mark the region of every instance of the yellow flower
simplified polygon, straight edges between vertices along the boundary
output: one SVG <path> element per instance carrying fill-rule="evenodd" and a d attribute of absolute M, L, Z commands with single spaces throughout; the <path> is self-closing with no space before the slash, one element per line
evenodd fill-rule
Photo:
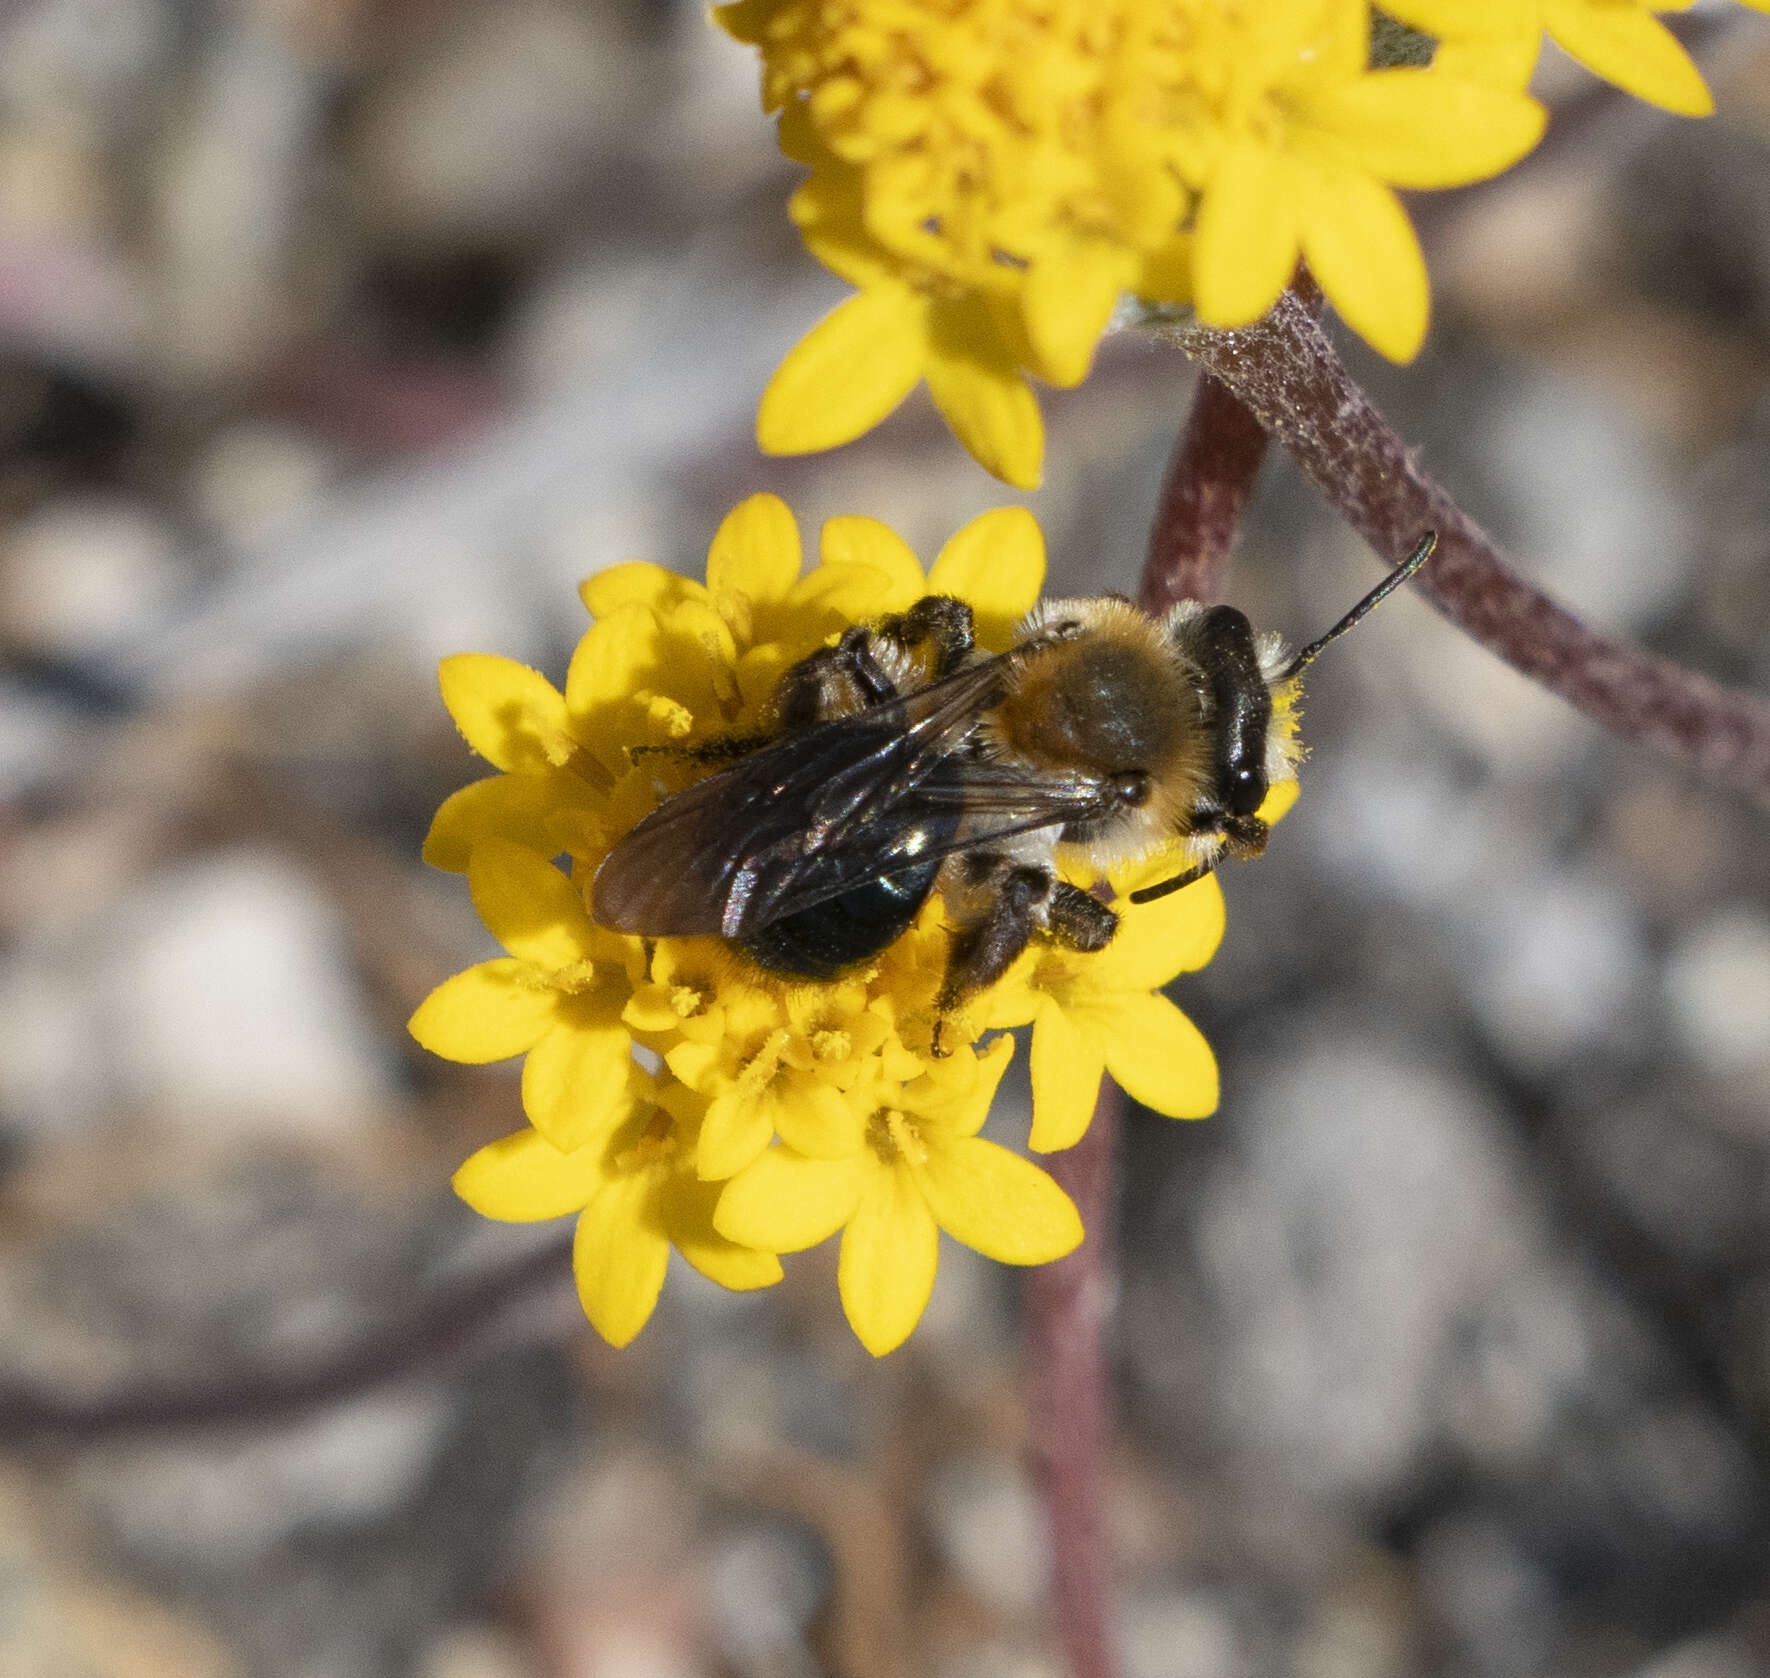
<path fill-rule="evenodd" d="M 649 1099 L 649 1079 L 635 1066 L 626 1075 L 635 1092 L 634 1114 L 599 1143 L 562 1152 L 535 1130 L 520 1131 L 481 1148 L 457 1172 L 453 1184 L 464 1201 L 485 1216 L 506 1221 L 538 1221 L 578 1213 L 573 1262 L 581 1301 L 592 1326 L 613 1346 L 627 1345 L 648 1321 L 664 1282 L 669 1251 L 673 1245 L 693 1267 L 729 1290 L 750 1290 L 771 1285 L 782 1276 L 777 1256 L 731 1242 L 714 1231 L 711 1219 L 719 1188 L 700 1182 L 693 1169 L 695 1126 L 692 1116 L 677 1117 Z"/>
<path fill-rule="evenodd" d="M 717 1231 L 747 1246 L 778 1253 L 813 1247 L 841 1230 L 838 1282 L 844 1310 L 858 1338 L 875 1355 L 884 1355 L 906 1339 L 927 1305 L 936 1275 L 939 1230 L 999 1262 L 1036 1265 L 1062 1256 L 1078 1245 L 1084 1232 L 1074 1205 L 1049 1177 L 1019 1156 L 977 1135 L 1011 1053 L 1012 1039 L 998 1037 L 980 1057 L 965 1050 L 904 1085 L 883 1080 L 872 1089 L 864 1128 L 851 1151 L 836 1157 L 812 1157 L 786 1145 L 771 1148 L 725 1186 L 713 1215 Z"/>
<path fill-rule="evenodd" d="M 757 437 L 769 452 L 798 453 L 850 441 L 878 423 L 923 379 L 955 434 L 989 471 L 1025 488 L 1039 481 L 1043 434 L 1029 378 L 1064 387 L 1081 381 L 1121 293 L 1196 307 L 1214 325 L 1244 325 L 1269 308 L 1304 253 L 1349 323 L 1391 357 L 1411 356 L 1426 328 L 1426 279 L 1416 241 L 1391 188 L 1457 185 L 1505 169 L 1537 141 L 1544 117 L 1521 87 L 1433 70 L 1369 70 L 1369 8 L 1358 0 L 904 0 L 738 0 L 714 13 L 729 34 L 760 49 L 765 108 L 780 112 L 781 149 L 811 172 L 791 207 L 809 252 L 859 289 L 790 351 L 763 396 Z"/>
<path fill-rule="evenodd" d="M 1231 328 L 1257 318 L 1277 300 L 1302 257 L 1348 325 L 1392 360 L 1410 360 L 1424 339 L 1428 314 L 1428 284 L 1423 254 L 1393 187 L 1442 188 L 1484 178 L 1509 167 L 1533 147 L 1545 126 L 1542 109 L 1520 93 L 1447 76 L 1440 69 L 1364 69 L 1365 42 L 1318 6 L 1291 0 L 1243 13 L 1230 73 L 1232 90 L 1207 155 L 1191 177 L 1199 194 L 1194 281 L 1198 314 L 1209 324 Z"/>
<path fill-rule="evenodd" d="M 932 590 L 969 601 L 983 650 L 1006 650 L 1038 596 L 1046 559 L 1037 523 L 1018 507 L 986 513 L 952 536 L 927 573 L 902 538 L 870 518 L 832 518 L 820 533 L 820 563 L 802 576 L 798 527 L 778 499 L 757 495 L 732 511 L 711 544 L 705 585 L 645 564 L 622 564 L 589 580 L 582 592 L 596 618 L 574 652 L 563 691 L 521 664 L 476 654 L 444 661 L 442 693 L 465 738 L 500 771 L 445 801 L 425 845 L 430 861 L 466 873 L 476 909 L 508 953 L 445 981 L 412 1016 L 412 1032 L 437 1054 L 477 1063 L 524 1054 L 522 1104 L 533 1128 L 475 1154 L 456 1181 L 462 1195 L 488 1215 L 527 1219 L 580 1211 L 576 1263 L 586 1310 L 599 1331 L 619 1344 L 640 1329 L 655 1301 L 671 1243 L 704 1272 L 734 1287 L 761 1286 L 778 1274 L 773 1247 L 748 1224 L 734 1249 L 710 1221 L 725 1182 L 748 1184 L 734 1204 L 765 1208 L 768 1183 L 818 1180 L 825 1167 L 856 1189 L 843 1269 L 843 1296 L 862 1339 L 877 1349 L 903 1338 L 926 1300 L 935 1223 L 997 1258 L 1036 1263 L 1079 1239 L 1072 1208 L 1037 1168 L 977 1138 L 1009 1043 L 989 1048 L 980 1066 L 968 1043 L 985 1020 L 1019 1011 L 1029 1021 L 1048 999 L 1077 1019 L 1129 1020 L 1143 1004 L 1176 1021 L 1173 1005 L 1146 993 L 1178 969 L 1146 945 L 1168 935 L 1202 962 L 1220 932 L 1215 886 L 1126 913 L 1129 943 L 1043 967 L 1028 961 L 943 1025 L 951 1060 L 936 1057 L 933 1040 L 951 933 L 937 894 L 893 947 L 828 983 L 783 980 L 720 939 L 621 936 L 593 923 L 584 896 L 606 853 L 668 794 L 713 770 L 725 744 L 759 736 L 782 671 L 856 622 L 903 610 Z M 1135 1045 L 1102 1050 L 1114 1072 L 1145 1098 L 1172 1075 L 1138 1066 Z M 1042 1111 L 1070 1091 L 1042 1079 L 1036 1138 L 1081 1133 L 1071 1113 Z M 1167 1053 L 1190 1029 L 1145 1033 L 1145 1051 Z M 1035 1026 L 1034 1066 L 1043 1065 L 1048 1028 Z"/>
<path fill-rule="evenodd" d="M 1502 86 L 1522 87 L 1530 76 L 1545 31 L 1566 53 L 1595 74 L 1645 100 L 1689 117 L 1711 114 L 1714 103 L 1700 72 L 1678 40 L 1653 14 L 1688 10 L 1692 0 L 1648 4 L 1638 0 L 1399 0 L 1383 9 L 1442 41 L 1434 66 Z M 1770 8 L 1765 0 L 1744 0 L 1762 10 Z"/>
<path fill-rule="evenodd" d="M 633 1101 L 626 1075 L 632 1042 L 621 1018 L 642 953 L 639 940 L 616 936 L 593 924 L 572 884 L 542 856 L 499 837 L 489 837 L 474 848 L 468 872 L 470 893 L 481 918 L 510 954 L 460 972 L 431 993 L 410 1020 L 411 1033 L 423 1046 L 446 1058 L 478 1064 L 525 1054 L 522 1094 L 525 1115 L 558 1148 L 573 1150 L 630 1116 Z"/>

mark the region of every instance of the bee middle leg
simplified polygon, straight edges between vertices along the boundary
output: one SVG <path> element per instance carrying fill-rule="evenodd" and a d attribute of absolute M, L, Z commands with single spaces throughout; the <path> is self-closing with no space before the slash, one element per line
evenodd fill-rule
<path fill-rule="evenodd" d="M 963 859 L 966 887 L 987 905 L 982 914 L 959 927 L 953 938 L 942 985 L 936 999 L 936 1024 L 932 1049 L 938 1059 L 945 1055 L 941 1040 L 944 1020 L 968 996 L 994 983 L 1003 975 L 1042 924 L 1057 881 L 1047 868 L 1020 865 L 1005 857 L 972 854 Z"/>

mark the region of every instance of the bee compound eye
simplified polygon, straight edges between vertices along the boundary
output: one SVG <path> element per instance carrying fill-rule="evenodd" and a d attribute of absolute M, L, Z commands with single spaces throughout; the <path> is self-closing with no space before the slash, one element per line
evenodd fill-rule
<path fill-rule="evenodd" d="M 1153 790 L 1152 778 L 1143 771 L 1127 771 L 1116 774 L 1112 779 L 1111 785 L 1116 801 L 1130 807 L 1140 807 L 1148 802 Z"/>
<path fill-rule="evenodd" d="M 1231 814 L 1241 816 L 1250 815 L 1257 811 L 1264 800 L 1268 789 L 1265 775 L 1258 770 L 1244 767 L 1231 772 L 1227 778 L 1226 801 Z"/>

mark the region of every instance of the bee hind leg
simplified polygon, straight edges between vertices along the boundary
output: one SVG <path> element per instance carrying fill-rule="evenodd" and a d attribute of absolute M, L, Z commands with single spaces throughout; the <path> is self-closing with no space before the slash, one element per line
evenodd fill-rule
<path fill-rule="evenodd" d="M 887 618 L 879 626 L 878 633 L 912 653 L 923 646 L 929 649 L 932 681 L 957 671 L 974 649 L 974 617 L 970 605 L 950 595 L 926 595 L 904 612 Z"/>

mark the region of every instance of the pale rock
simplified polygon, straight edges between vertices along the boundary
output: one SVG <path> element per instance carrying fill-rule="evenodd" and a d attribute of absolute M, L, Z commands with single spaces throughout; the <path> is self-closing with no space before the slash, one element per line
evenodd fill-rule
<path fill-rule="evenodd" d="M 778 1678 L 812 1678 L 818 1669 L 805 1643 L 805 1629 L 826 1593 L 824 1570 L 807 1536 L 782 1524 L 748 1526 L 731 1534 L 715 1547 L 707 1565 L 707 1587 L 715 1634 L 728 1661 L 741 1673 Z"/>
<path fill-rule="evenodd" d="M 443 1634 L 424 1651 L 418 1662 L 415 1678 L 538 1678 L 537 1668 L 520 1646 L 507 1635 L 490 1627 L 474 1626 L 453 1629 Z"/>
<path fill-rule="evenodd" d="M 1664 976 L 1665 999 L 1677 1037 L 1687 1054 L 1707 1072 L 1723 1075 L 1751 1070 L 1770 1063 L 1770 919 L 1754 908 L 1736 904 L 1685 932 L 1671 952 Z"/>
<path fill-rule="evenodd" d="M 1532 1072 L 1551 1069 L 1604 1037 L 1644 995 L 1649 974 L 1643 933 L 1626 899 L 1591 875 L 1553 869 L 1517 873 L 1493 884 L 1480 903 L 1480 917 L 1466 946 L 1471 996 L 1477 1012 L 1511 1061 Z"/>
<path fill-rule="evenodd" d="M 105 1057 L 92 1049 L 102 1038 L 99 1015 L 87 988 L 70 973 L 48 963 L 19 958 L 0 968 L 0 1124 L 38 1138 L 77 1131 L 92 1123 L 110 1105 L 113 1089 Z"/>
<path fill-rule="evenodd" d="M 1146 1592 L 1132 1597 L 1118 1612 L 1125 1678 L 1171 1678 L 1180 1673 L 1189 1678 L 1253 1678 L 1231 1618 L 1220 1603 L 1203 1591 Z"/>
<path fill-rule="evenodd" d="M 319 1411 L 290 1425 L 271 1429 L 230 1428 L 186 1439 L 100 1446 L 80 1458 L 73 1477 L 87 1505 L 131 1553 L 167 1567 L 228 1571 L 250 1566 L 295 1532 L 349 1531 L 382 1517 L 412 1495 L 439 1448 L 452 1411 L 447 1392 L 428 1386 L 379 1392 Z"/>
<path fill-rule="evenodd" d="M 119 1093 L 145 1108 L 190 1125 L 315 1135 L 348 1134 L 395 1091 L 392 1068 L 350 975 L 348 948 L 332 907 L 303 873 L 273 851 L 239 850 L 206 855 L 150 877 L 121 903 L 110 925 L 95 985 L 107 1026 L 100 1044 L 115 1060 Z"/>
<path fill-rule="evenodd" d="M 245 421 L 218 434 L 194 464 L 191 488 L 196 507 L 234 550 L 249 549 L 282 536 L 310 511 L 336 472 L 336 463 L 318 442 L 298 430 L 265 422 Z"/>
<path fill-rule="evenodd" d="M 176 535 L 161 516 L 146 506 L 119 495 L 90 494 L 51 502 L 13 527 L 0 551 L 0 618 L 11 638 L 51 657 L 86 657 L 159 617 L 190 579 L 190 569 L 180 556 Z"/>
<path fill-rule="evenodd" d="M 437 32 L 431 51 L 390 77 L 370 109 L 356 148 L 367 211 L 380 226 L 414 238 L 472 241 L 530 234 L 566 195 L 580 190 L 587 171 L 623 127 L 644 89 L 643 59 L 612 8 L 585 8 L 544 0 L 514 0 L 493 10 L 456 13 L 450 29 Z"/>
<path fill-rule="evenodd" d="M 59 1507 L 13 1469 L 0 1469 L 0 1670 L 9 1678 L 242 1678 L 246 1667 L 195 1619 L 132 1588 L 89 1571 L 68 1536 L 52 1530 L 42 1513 L 46 1507 Z"/>
<path fill-rule="evenodd" d="M 1232 1336 L 1212 1372 L 1219 1420 L 1252 1482 L 1282 1484 L 1290 1497 L 1332 1504 L 1375 1498 L 1407 1484 L 1435 1445 L 1452 1438 L 1479 1459 L 1506 1460 L 1546 1437 L 1563 1400 L 1589 1379 L 1594 1354 L 1577 1284 L 1552 1259 L 1538 1206 L 1500 1119 L 1478 1090 L 1359 1031 L 1343 1030 L 1303 1039 L 1242 1098 L 1238 1120 L 1244 1158 L 1220 1163 L 1210 1184 L 1198 1237 L 1203 1281 Z"/>
<path fill-rule="evenodd" d="M 1050 1580 L 1051 1544 L 1043 1503 L 1024 1468 L 1011 1457 L 978 1450 L 948 1457 L 933 1472 L 928 1483 L 926 1515 L 937 1548 L 960 1578 L 983 1599 L 1007 1615 L 1028 1615 L 1047 1594 Z"/>
<path fill-rule="evenodd" d="M 1642 1665 L 1631 1674 L 1631 1678 L 1763 1678 L 1765 1668 L 1736 1642 L 1724 1635 L 1690 1640 Z"/>

